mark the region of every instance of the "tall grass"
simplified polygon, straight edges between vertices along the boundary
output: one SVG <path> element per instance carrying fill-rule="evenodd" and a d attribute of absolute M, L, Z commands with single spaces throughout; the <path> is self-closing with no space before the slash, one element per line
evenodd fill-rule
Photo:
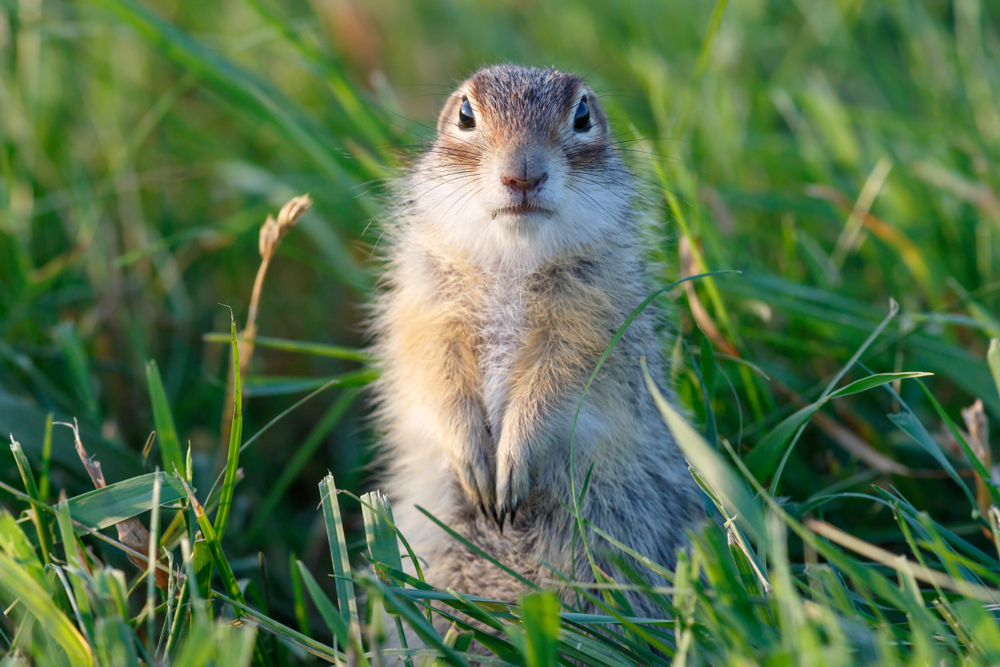
<path fill-rule="evenodd" d="M 409 663 L 467 664 L 472 638 L 492 650 L 492 664 L 927 664 L 1000 662 L 998 492 L 989 425 L 1000 410 L 1000 288 L 1000 38 L 997 7 L 978 0 L 808 3 L 776 0 L 501 3 L 330 0 L 316 3 L 0 0 L 0 433 L 18 443 L 1 452 L 0 645 L 8 663 L 67 664 L 304 664 L 318 660 L 381 664 L 385 636 L 409 628 L 427 648 L 409 648 Z M 370 450 L 358 388 L 373 378 L 359 336 L 360 309 L 374 281 L 369 264 L 390 179 L 429 138 L 434 114 L 453 82 L 481 63 L 506 59 L 582 72 L 602 96 L 626 156 L 645 186 L 663 229 L 661 284 L 734 268 L 666 291 L 681 319 L 670 353 L 680 407 L 693 417 L 690 428 L 667 403 L 660 406 L 722 522 L 694 535 L 673 573 L 626 548 L 627 564 L 666 575 L 672 586 L 648 591 L 664 610 L 659 619 L 633 619 L 614 590 L 582 588 L 553 571 L 549 587 L 598 603 L 604 613 L 585 616 L 543 590 L 504 604 L 433 589 L 399 571 L 389 508 L 366 491 Z M 315 202 L 274 254 L 250 334 L 236 346 L 234 320 L 246 322 L 258 259 L 259 226 L 293 196 L 307 191 Z M 97 490 L 77 451 L 71 421 L 78 418 L 81 447 L 100 464 L 108 486 Z M 454 616 L 454 630 L 440 637 L 426 615 Z M 226 412 L 227 385 L 243 397 Z M 638 574 L 611 587 L 641 586 Z"/>

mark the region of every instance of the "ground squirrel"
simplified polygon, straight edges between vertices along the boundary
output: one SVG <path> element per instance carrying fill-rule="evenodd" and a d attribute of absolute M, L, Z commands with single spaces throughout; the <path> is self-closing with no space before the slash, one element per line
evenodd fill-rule
<path fill-rule="evenodd" d="M 520 584 L 462 546 L 414 508 L 420 505 L 506 564 L 537 582 L 554 577 L 539 558 L 584 582 L 595 578 L 578 544 L 572 561 L 573 518 L 562 505 L 572 503 L 569 460 L 571 423 L 586 382 L 619 326 L 651 290 L 646 280 L 634 179 L 616 150 L 604 110 L 593 90 L 579 77 L 554 70 L 502 65 L 479 70 L 450 96 L 440 115 L 435 142 L 405 178 L 403 200 L 384 232 L 385 276 L 373 317 L 374 347 L 381 364 L 376 413 L 385 465 L 382 487 L 391 497 L 397 525 L 426 566 L 428 583 L 494 599 L 515 600 Z M 627 330 L 588 392 L 576 428 L 577 490 L 593 466 L 582 508 L 584 516 L 617 539 L 669 567 L 688 527 L 704 515 L 704 506 L 682 455 L 648 395 L 639 361 L 645 356 L 655 377 L 663 377 L 662 338 L 654 329 L 654 313 L 645 311 Z M 588 536 L 599 566 L 613 576 L 621 553 L 597 536 Z M 653 612 L 638 597 L 636 612 Z"/>

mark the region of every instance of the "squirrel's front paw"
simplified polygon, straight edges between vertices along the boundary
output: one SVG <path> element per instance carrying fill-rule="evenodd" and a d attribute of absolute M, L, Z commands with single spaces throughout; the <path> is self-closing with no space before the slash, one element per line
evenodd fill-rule
<path fill-rule="evenodd" d="M 497 484 L 496 489 L 497 523 L 502 533 L 506 516 L 510 514 L 512 526 L 518 509 L 527 498 L 530 488 L 530 471 L 525 449 L 508 446 L 501 442 L 497 454 Z"/>
<path fill-rule="evenodd" d="M 452 449 L 452 461 L 458 480 L 467 496 L 488 517 L 487 510 L 496 518 L 496 509 L 494 503 L 494 468 L 490 437 L 484 425 L 481 431 L 472 435 Z"/>

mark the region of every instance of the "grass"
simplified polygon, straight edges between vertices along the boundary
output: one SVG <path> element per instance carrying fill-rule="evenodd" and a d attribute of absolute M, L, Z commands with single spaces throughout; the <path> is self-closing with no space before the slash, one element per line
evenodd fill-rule
<path fill-rule="evenodd" d="M 492 664 L 994 664 L 1000 661 L 1000 504 L 989 425 L 1000 417 L 1000 13 L 982 0 L 630 2 L 333 1 L 325 3 L 0 0 L 0 434 L 16 443 L 0 452 L 0 653 L 4 664 L 152 664 L 380 664 L 386 637 L 407 626 L 429 648 L 409 650 L 409 664 L 467 664 L 473 636 L 492 651 Z M 687 424 L 667 402 L 660 406 L 722 522 L 695 535 L 672 573 L 634 552 L 615 582 L 587 589 L 553 571 L 550 586 L 598 604 L 601 614 L 583 615 L 542 589 L 503 604 L 433 589 L 398 570 L 389 506 L 368 492 L 371 451 L 360 390 L 373 377 L 360 335 L 361 308 L 374 283 L 370 257 L 389 179 L 426 143 L 438 107 L 454 81 L 480 64 L 503 59 L 583 72 L 599 92 L 665 232 L 656 244 L 660 287 L 696 274 L 724 271 L 665 291 L 679 318 L 672 375 Z M 260 225 L 294 196 L 309 192 L 314 203 L 267 258 L 267 284 L 256 290 Z M 647 591 L 663 610 L 656 622 L 635 623 L 621 594 L 647 568 L 668 577 L 669 587 Z M 88 454 L 100 463 L 107 485 L 97 490 L 76 449 L 73 419 Z M 428 613 L 453 616 L 455 627 L 442 637 L 427 622 Z M 252 350 L 233 345 L 234 331 L 257 332 Z"/>

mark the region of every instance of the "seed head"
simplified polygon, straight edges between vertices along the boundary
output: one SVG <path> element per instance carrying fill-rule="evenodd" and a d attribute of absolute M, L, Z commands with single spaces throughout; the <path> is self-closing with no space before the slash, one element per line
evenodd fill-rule
<path fill-rule="evenodd" d="M 292 198 L 279 212 L 277 219 L 269 215 L 266 220 L 265 224 L 261 227 L 259 239 L 259 248 L 262 259 L 269 260 L 274 256 L 282 239 L 295 225 L 301 217 L 312 206 L 312 201 L 308 194 Z"/>

